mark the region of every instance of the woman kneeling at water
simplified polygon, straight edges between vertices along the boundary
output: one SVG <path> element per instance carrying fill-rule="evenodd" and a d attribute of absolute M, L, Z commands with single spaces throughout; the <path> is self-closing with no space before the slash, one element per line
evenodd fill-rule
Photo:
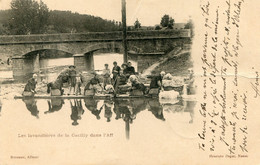
<path fill-rule="evenodd" d="M 131 75 L 129 78 L 129 83 L 130 81 L 132 88 L 131 86 L 131 90 L 137 89 L 138 90 L 142 91 L 144 95 L 145 93 L 145 89 L 146 91 L 144 84 L 140 82 L 136 76 L 137 75 Z"/>
<path fill-rule="evenodd" d="M 32 94 L 35 94 L 36 93 L 35 88 L 36 90 L 37 78 L 37 74 L 33 74 L 33 77 L 29 79 L 24 89 L 24 92 L 32 92 Z"/>
<path fill-rule="evenodd" d="M 95 94 L 97 91 L 103 90 L 103 88 L 101 84 L 99 78 L 98 80 L 97 73 L 95 72 L 91 73 L 94 74 L 94 77 L 89 81 L 85 87 L 84 92 L 87 90 L 94 90 Z M 102 89 L 99 88 L 100 86 L 101 88 Z"/>

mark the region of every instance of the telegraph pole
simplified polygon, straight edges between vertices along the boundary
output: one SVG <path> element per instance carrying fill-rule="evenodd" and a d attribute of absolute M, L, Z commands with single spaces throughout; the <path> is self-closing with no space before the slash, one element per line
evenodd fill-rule
<path fill-rule="evenodd" d="M 122 17 L 123 33 L 123 41 L 124 55 L 124 59 L 123 57 L 125 64 L 128 60 L 127 49 L 127 38 L 126 40 L 127 36 L 127 32 L 126 29 L 127 31 L 126 18 L 126 0 L 122 0 Z"/>

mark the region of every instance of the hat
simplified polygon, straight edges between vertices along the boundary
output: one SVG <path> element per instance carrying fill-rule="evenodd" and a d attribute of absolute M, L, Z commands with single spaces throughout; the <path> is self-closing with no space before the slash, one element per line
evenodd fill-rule
<path fill-rule="evenodd" d="M 107 62 L 106 64 L 103 65 L 108 66 Z"/>
<path fill-rule="evenodd" d="M 126 67 L 129 66 L 125 63 L 124 62 L 121 66 L 121 67 L 126 66 Z"/>
<path fill-rule="evenodd" d="M 113 64 L 117 64 L 116 60 L 115 62 L 114 60 Z"/>
<path fill-rule="evenodd" d="M 137 79 L 138 78 L 134 75 L 131 75 L 129 78 L 130 81 L 136 81 Z"/>
<path fill-rule="evenodd" d="M 70 65 L 69 68 L 76 68 L 76 66 L 72 65 Z"/>
<path fill-rule="evenodd" d="M 160 72 L 161 75 L 165 75 L 166 73 L 163 71 Z"/>

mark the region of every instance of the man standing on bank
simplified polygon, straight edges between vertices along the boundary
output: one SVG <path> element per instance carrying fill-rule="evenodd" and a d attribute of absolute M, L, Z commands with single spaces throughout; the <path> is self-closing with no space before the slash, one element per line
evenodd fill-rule
<path fill-rule="evenodd" d="M 76 67 L 74 65 L 70 65 L 72 66 L 69 66 L 69 82 L 70 88 L 69 86 L 69 91 L 68 95 L 72 94 L 71 93 L 72 87 L 73 89 L 73 95 L 75 95 L 75 91 L 76 81 L 76 75 L 77 73 L 75 69 Z"/>
<path fill-rule="evenodd" d="M 113 85 L 115 89 L 116 82 L 118 78 L 119 75 L 120 77 L 120 72 L 121 68 L 118 66 L 116 61 L 114 61 L 113 64 L 114 66 L 112 70 L 113 78 Z"/>
<path fill-rule="evenodd" d="M 131 75 L 135 75 L 135 68 L 133 67 L 131 62 L 130 61 L 126 64 L 128 65 L 127 68 L 127 73 Z"/>
<path fill-rule="evenodd" d="M 105 90 L 106 88 L 105 89 L 106 85 L 111 84 L 111 82 L 110 73 L 111 75 L 110 70 L 108 67 L 108 64 L 105 64 L 105 69 L 104 69 L 102 74 L 103 76 L 103 86 Z"/>

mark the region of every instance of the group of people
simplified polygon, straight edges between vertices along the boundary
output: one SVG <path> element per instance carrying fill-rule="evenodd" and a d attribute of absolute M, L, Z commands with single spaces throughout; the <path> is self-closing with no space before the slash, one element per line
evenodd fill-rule
<path fill-rule="evenodd" d="M 94 90 L 95 92 L 101 89 L 106 93 L 109 94 L 113 94 L 117 92 L 117 87 L 120 85 L 125 85 L 128 81 L 129 80 L 133 80 L 134 75 L 136 75 L 135 68 L 133 67 L 131 62 L 125 63 L 122 64 L 120 68 L 120 65 L 119 67 L 116 61 L 114 61 L 113 64 L 112 72 L 110 71 L 108 63 L 103 66 L 106 67 L 102 70 L 102 74 L 101 75 L 103 79 L 103 86 L 102 84 L 98 77 L 96 72 L 93 72 L 94 76 L 86 85 L 84 90 Z M 132 75 L 132 79 L 131 77 Z"/>
<path fill-rule="evenodd" d="M 73 93 L 71 94 L 76 95 L 81 95 L 81 86 L 83 82 L 83 77 L 81 73 L 77 73 L 76 68 L 74 65 L 70 65 L 69 68 L 60 73 L 57 79 L 61 79 L 61 87 L 57 89 L 59 89 L 62 90 L 61 93 L 62 95 L 64 91 L 62 89 L 63 85 L 63 83 L 67 82 L 69 85 L 69 90 L 68 95 L 70 95 L 72 91 Z M 26 95 L 26 93 L 31 93 L 33 96 L 36 92 L 36 88 L 37 82 L 38 77 L 37 74 L 33 74 L 32 78 L 30 78 L 25 86 L 23 95 L 27 96 Z M 55 82 L 54 85 L 55 87 Z M 57 84 L 56 85 L 57 87 Z"/>
<path fill-rule="evenodd" d="M 106 66 L 102 72 L 103 83 L 103 87 L 98 77 L 96 72 L 93 72 L 94 76 L 88 83 L 85 88 L 84 90 L 94 90 L 94 93 L 95 92 L 101 89 L 104 90 L 105 93 L 110 94 L 117 94 L 123 92 L 119 89 L 119 85 L 120 86 L 128 91 L 139 90 L 143 94 L 147 94 L 148 92 L 145 86 L 140 80 L 137 75 L 139 74 L 136 72 L 134 67 L 133 67 L 131 62 L 125 63 L 123 63 L 120 68 L 117 63 L 116 60 L 113 64 L 112 72 L 110 71 L 109 66 L 108 64 L 103 65 Z M 153 74 L 147 78 L 151 78 L 150 89 L 154 89 L 163 90 L 162 82 L 163 76 L 166 74 L 163 70 L 159 75 Z"/>
<path fill-rule="evenodd" d="M 95 93 L 100 92 L 104 94 L 120 94 L 122 88 L 129 92 L 136 90 L 142 92 L 142 94 L 154 93 L 157 94 L 165 89 L 162 84 L 163 79 L 166 74 L 164 71 L 161 71 L 159 75 L 154 72 L 146 78 L 150 78 L 150 84 L 149 89 L 142 83 L 138 77 L 138 73 L 136 72 L 134 67 L 133 67 L 131 62 L 123 63 L 120 68 L 115 60 L 113 64 L 112 72 L 109 68 L 109 64 L 104 64 L 104 69 L 102 70 L 101 77 L 98 75 L 96 71 L 91 72 L 94 76 L 90 80 L 86 82 L 84 89 L 84 94 L 86 94 L 86 91 L 92 91 L 95 95 Z M 61 87 L 56 89 L 61 89 L 61 94 L 64 94 L 62 89 L 63 83 L 67 82 L 69 84 L 69 88 L 68 95 L 82 95 L 81 88 L 84 81 L 81 72 L 77 72 L 75 66 L 71 65 L 69 68 L 60 73 L 57 79 L 61 81 Z M 29 79 L 24 89 L 25 92 L 30 92 L 34 94 L 36 93 L 37 75 L 33 73 L 33 77 Z"/>
<path fill-rule="evenodd" d="M 121 89 L 123 89 L 126 91 L 131 91 L 129 92 L 136 90 L 142 92 L 143 95 L 147 94 L 152 95 L 158 95 L 160 91 L 168 90 L 163 84 L 163 80 L 168 78 L 166 77 L 172 74 L 166 74 L 166 72 L 162 71 L 158 74 L 154 71 L 152 71 L 151 75 L 150 75 L 146 77 L 150 79 L 150 85 L 146 87 L 141 81 L 139 77 L 137 72 L 135 72 L 135 68 L 132 66 L 131 62 L 125 63 L 122 64 L 120 68 L 116 62 L 113 63 L 112 74 L 110 71 L 108 64 L 105 64 L 105 68 L 102 72 L 103 82 L 103 86 L 97 75 L 95 71 L 94 73 L 94 77 L 89 81 L 84 90 L 89 90 L 93 89 L 95 93 L 97 90 L 98 92 L 98 88 L 104 90 L 105 93 L 114 94 L 119 94 L 123 93 Z M 193 69 L 188 69 L 189 76 L 185 81 L 186 85 L 183 87 L 187 88 L 187 93 L 189 94 L 193 94 L 192 90 L 193 86 L 194 78 Z"/>
<path fill-rule="evenodd" d="M 135 69 L 132 65 L 132 63 L 131 62 L 125 63 L 122 64 L 120 68 L 115 60 L 113 63 L 112 74 L 112 80 L 110 77 L 111 74 L 109 68 L 108 69 L 108 64 L 105 64 L 105 69 L 103 71 L 103 75 L 104 83 L 103 81 L 104 87 L 105 89 L 106 85 L 113 84 L 114 89 L 115 88 L 117 84 L 118 84 L 123 81 L 123 84 L 128 80 L 131 75 L 135 75 L 136 74 Z"/>

